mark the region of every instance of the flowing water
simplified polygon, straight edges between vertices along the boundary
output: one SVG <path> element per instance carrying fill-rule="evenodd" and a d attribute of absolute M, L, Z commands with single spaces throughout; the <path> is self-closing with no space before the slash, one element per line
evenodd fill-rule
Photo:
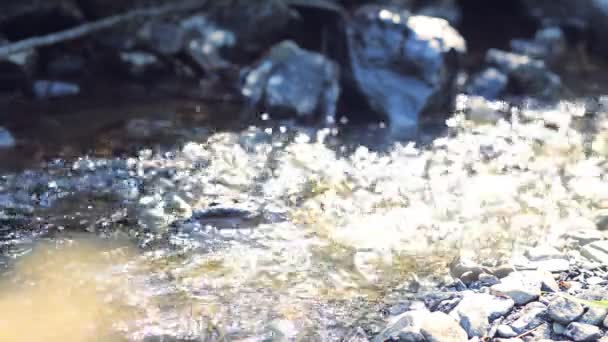
<path fill-rule="evenodd" d="M 540 239 L 550 240 L 571 229 L 582 227 L 608 208 L 608 138 L 605 133 L 582 131 L 584 106 L 565 102 L 553 108 L 514 110 L 503 104 L 460 103 L 461 111 L 448 121 L 449 132 L 428 140 L 425 145 L 384 140 L 366 147 L 332 129 L 313 130 L 268 122 L 242 130 L 211 131 L 189 126 L 160 125 L 179 138 L 177 144 L 156 143 L 125 157 L 98 156 L 54 160 L 39 168 L 5 174 L 0 180 L 0 230 L 7 262 L 0 290 L 0 341 L 122 341 L 167 336 L 196 341 L 339 340 L 360 325 L 372 332 L 383 323 L 382 309 L 450 283 L 449 264 L 456 256 L 468 256 L 494 267 L 509 261 L 510 255 Z M 384 136 L 383 127 L 367 128 L 370 140 Z M 592 126 L 606 125 L 599 114 Z"/>

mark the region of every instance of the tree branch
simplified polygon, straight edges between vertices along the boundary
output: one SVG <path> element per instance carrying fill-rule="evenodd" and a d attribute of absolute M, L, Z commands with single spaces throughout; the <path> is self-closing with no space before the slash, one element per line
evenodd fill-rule
<path fill-rule="evenodd" d="M 95 21 L 82 24 L 73 28 L 45 35 L 30 38 L 0 46 L 0 59 L 5 58 L 15 53 L 30 49 L 53 45 L 59 43 L 80 38 L 99 31 L 110 28 L 119 24 L 138 17 L 147 17 L 160 16 L 175 12 L 198 9 L 204 7 L 205 1 L 197 0 L 191 0 L 182 2 L 178 4 L 170 4 L 163 6 L 143 9 L 139 9 Z"/>

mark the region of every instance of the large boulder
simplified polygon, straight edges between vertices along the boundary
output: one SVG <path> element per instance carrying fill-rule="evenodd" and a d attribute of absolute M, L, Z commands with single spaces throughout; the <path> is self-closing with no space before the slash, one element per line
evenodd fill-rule
<path fill-rule="evenodd" d="M 292 41 L 285 41 L 276 45 L 258 62 L 244 72 L 244 78 L 241 90 L 243 95 L 253 105 L 266 110 L 272 115 L 283 117 L 295 117 L 300 119 L 321 117 L 331 121 L 335 113 L 338 97 L 340 92 L 339 81 L 339 70 L 337 64 L 317 53 L 302 49 Z"/>
<path fill-rule="evenodd" d="M 372 109 L 389 120 L 392 132 L 398 135 L 409 135 L 416 131 L 420 116 L 425 114 L 447 112 L 453 98 L 455 78 L 459 68 L 459 55 L 465 52 L 466 48 L 464 39 L 446 20 L 427 16 L 415 16 L 406 11 L 396 7 L 385 7 L 373 5 L 366 5 L 357 9 L 347 26 L 347 34 L 351 73 L 357 88 Z"/>

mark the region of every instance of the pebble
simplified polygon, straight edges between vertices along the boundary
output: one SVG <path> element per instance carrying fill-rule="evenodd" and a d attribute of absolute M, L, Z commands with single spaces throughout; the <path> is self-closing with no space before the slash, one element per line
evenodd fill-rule
<path fill-rule="evenodd" d="M 0 127 L 0 149 L 4 149 L 13 148 L 16 144 L 16 142 L 13 136 L 9 130 L 1 126 Z"/>
<path fill-rule="evenodd" d="M 512 298 L 517 305 L 522 305 L 530 302 L 536 299 L 540 296 L 542 283 L 537 272 L 524 271 L 526 272 L 515 272 L 502 279 L 500 284 L 497 284 L 491 287 L 491 292 L 494 294 L 499 294 L 506 295 Z"/>
<path fill-rule="evenodd" d="M 509 338 L 514 337 L 518 335 L 510 326 L 505 324 L 502 324 L 497 327 L 497 334 L 501 337 L 505 338 Z"/>
<path fill-rule="evenodd" d="M 592 306 L 588 308 L 588 309 L 579 320 L 582 323 L 600 326 L 605 318 L 607 317 L 608 313 L 608 309 L 605 308 Z"/>
<path fill-rule="evenodd" d="M 597 326 L 581 323 L 574 322 L 569 324 L 564 334 L 567 337 L 577 342 L 584 341 L 596 341 L 600 338 L 601 334 L 600 330 Z"/>
<path fill-rule="evenodd" d="M 498 317 L 506 315 L 514 306 L 514 300 L 507 298 L 503 298 L 481 293 L 473 293 L 465 296 L 455 308 L 450 312 L 450 316 L 457 320 L 466 331 L 469 337 L 479 336 L 480 337 L 484 336 L 490 327 L 490 321 Z"/>
<path fill-rule="evenodd" d="M 426 310 L 414 310 L 402 314 L 391 319 L 383 331 L 378 334 L 373 340 L 375 342 L 382 342 L 397 337 L 401 340 L 406 341 L 425 341 L 468 342 L 467 334 L 453 318 L 442 312 L 430 312 Z"/>
<path fill-rule="evenodd" d="M 551 302 L 548 308 L 548 315 L 552 320 L 565 325 L 577 319 L 583 315 L 584 309 L 582 305 L 570 299 L 559 296 Z"/>
<path fill-rule="evenodd" d="M 547 306 L 541 303 L 537 302 L 533 302 L 526 305 L 520 314 L 519 318 L 514 321 L 510 325 L 513 330 L 519 334 L 523 333 L 531 329 L 533 329 L 544 323 L 543 318 L 547 310 Z"/>

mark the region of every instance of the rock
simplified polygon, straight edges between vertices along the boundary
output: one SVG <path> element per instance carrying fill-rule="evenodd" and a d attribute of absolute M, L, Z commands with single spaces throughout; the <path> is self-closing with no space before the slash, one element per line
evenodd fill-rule
<path fill-rule="evenodd" d="M 577 342 L 582 341 L 594 341 L 598 340 L 601 336 L 601 330 L 597 326 L 581 323 L 573 322 L 568 325 L 564 335 L 569 338 Z"/>
<path fill-rule="evenodd" d="M 489 329 L 491 321 L 499 317 L 507 314 L 514 306 L 514 300 L 507 298 L 503 298 L 481 293 L 472 293 L 464 296 L 457 306 L 450 312 L 450 316 L 454 317 L 467 332 L 469 337 L 475 337 L 473 336 L 483 337 Z"/>
<path fill-rule="evenodd" d="M 436 114 L 447 110 L 453 99 L 456 74 L 459 68 L 459 55 L 466 51 L 465 42 L 458 32 L 442 19 L 423 16 L 411 16 L 408 12 L 395 7 L 385 7 L 374 5 L 365 5 L 357 9 L 347 28 L 347 36 L 351 70 L 357 90 L 364 96 L 366 102 L 374 111 L 388 119 L 393 133 L 406 136 L 415 133 L 422 114 Z"/>
<path fill-rule="evenodd" d="M 367 335 L 364 330 L 360 327 L 357 327 L 357 328 L 350 332 L 349 333 L 344 339 L 345 342 L 369 342 Z"/>
<path fill-rule="evenodd" d="M 583 0 L 576 3 L 566 0 L 539 1 L 535 0 L 525 0 L 521 1 L 527 10 L 528 14 L 535 18 L 541 22 L 549 22 L 556 25 L 575 27 L 581 29 L 586 28 L 591 14 L 591 0 Z"/>
<path fill-rule="evenodd" d="M 598 326 L 602 325 L 603 320 L 607 317 L 608 313 L 608 309 L 600 307 L 590 306 L 587 310 L 579 320 L 579 322 Z"/>
<path fill-rule="evenodd" d="M 514 337 L 518 335 L 510 326 L 505 324 L 502 324 L 497 327 L 497 332 L 498 336 L 505 338 L 510 338 Z"/>
<path fill-rule="evenodd" d="M 264 109 L 274 115 L 302 118 L 321 117 L 327 120 L 333 120 L 340 91 L 338 66 L 320 54 L 301 49 L 293 41 L 285 41 L 274 46 L 266 56 L 247 71 L 244 80 L 241 90 L 243 95 L 253 104 L 264 107 Z"/>
<path fill-rule="evenodd" d="M 184 46 L 184 42 L 187 29 L 175 23 L 151 21 L 143 25 L 143 26 L 136 34 L 140 44 L 149 50 L 164 56 L 171 56 L 180 52 Z"/>
<path fill-rule="evenodd" d="M 423 6 L 416 9 L 415 12 L 418 15 L 422 15 L 431 17 L 435 17 L 447 20 L 452 26 L 457 26 L 461 23 L 462 14 L 459 6 L 455 0 L 433 0 L 423 2 Z"/>
<path fill-rule="evenodd" d="M 552 326 L 552 329 L 554 333 L 558 335 L 562 335 L 565 333 L 566 329 L 566 327 L 560 323 L 554 322 Z"/>
<path fill-rule="evenodd" d="M 32 91 L 35 97 L 39 99 L 45 99 L 63 97 L 76 95 L 80 93 L 80 89 L 79 85 L 73 83 L 51 80 L 38 80 L 33 82 Z"/>
<path fill-rule="evenodd" d="M 470 259 L 462 257 L 458 257 L 453 260 L 450 264 L 450 273 L 453 277 L 462 279 L 464 277 L 468 278 L 469 282 L 473 280 L 477 280 L 480 274 L 485 273 L 490 275 L 491 271 L 485 267 L 482 266 Z"/>
<path fill-rule="evenodd" d="M 298 335 L 298 331 L 295 325 L 292 321 L 284 319 L 278 319 L 269 323 L 267 328 L 272 334 L 272 341 L 292 341 Z"/>
<path fill-rule="evenodd" d="M 279 41 L 283 37 L 289 22 L 293 17 L 293 11 L 288 5 L 288 1 L 261 1 L 235 0 L 227 2 L 212 2 L 211 8 L 208 12 L 213 20 L 218 26 L 234 33 L 236 39 L 235 43 L 238 47 L 239 51 L 249 54 L 256 54 Z"/>
<path fill-rule="evenodd" d="M 566 259 L 565 255 L 563 254 L 553 247 L 545 245 L 542 245 L 526 250 L 525 255 L 528 259 L 532 261 L 536 261 L 556 259 Z"/>
<path fill-rule="evenodd" d="M 16 143 L 16 142 L 13 136 L 9 130 L 1 126 L 0 127 L 0 149 L 7 149 L 15 147 Z"/>
<path fill-rule="evenodd" d="M 200 69 L 208 73 L 221 71 L 230 68 L 232 64 L 223 57 L 222 50 L 227 48 L 234 47 L 236 43 L 236 38 L 233 32 L 224 28 L 220 27 L 203 15 L 196 15 L 181 21 L 181 28 L 184 32 L 184 48 L 185 54 L 191 58 Z"/>
<path fill-rule="evenodd" d="M 551 260 L 542 260 L 533 262 L 529 262 L 531 266 L 536 269 L 553 273 L 556 273 L 568 271 L 570 268 L 570 261 L 563 259 L 555 259 Z"/>
<path fill-rule="evenodd" d="M 604 0 L 587 0 L 591 2 L 591 10 L 590 23 L 589 27 L 591 31 L 592 41 L 592 50 L 599 52 L 604 56 L 608 56 L 608 44 L 606 43 L 603 35 L 608 27 L 608 1 Z"/>
<path fill-rule="evenodd" d="M 491 287 L 491 292 L 494 294 L 505 295 L 511 297 L 517 305 L 522 305 L 536 299 L 540 296 L 542 282 L 538 273 L 531 271 L 524 271 L 522 272 L 518 272 L 512 273 L 508 276 L 502 279 L 500 284 L 497 284 Z"/>
<path fill-rule="evenodd" d="M 383 342 L 397 337 L 399 341 L 424 341 L 447 342 L 468 341 L 467 334 L 452 317 L 440 312 L 431 312 L 424 310 L 416 310 L 407 312 L 391 319 L 384 330 L 373 339 L 374 342 Z"/>
<path fill-rule="evenodd" d="M 521 39 L 515 39 L 511 40 L 511 50 L 516 53 L 543 60 L 547 63 L 554 64 L 564 55 L 566 48 L 566 41 L 562 31 L 558 26 L 553 26 L 538 30 L 533 40 Z"/>
<path fill-rule="evenodd" d="M 582 246 L 589 244 L 589 243 L 603 239 L 603 234 L 596 229 L 585 228 L 583 229 L 579 229 L 568 232 L 564 235 L 565 238 L 573 240 L 577 242 Z"/>
<path fill-rule="evenodd" d="M 591 260 L 596 261 L 604 265 L 608 265 L 608 239 L 603 241 L 598 241 L 585 245 L 581 250 L 581 254 Z"/>
<path fill-rule="evenodd" d="M 520 334 L 535 328 L 544 323 L 543 317 L 547 310 L 547 306 L 538 302 L 528 303 L 520 313 L 519 317 L 515 321 L 510 324 L 511 328 L 517 333 Z"/>
<path fill-rule="evenodd" d="M 602 325 L 603 325 L 604 328 L 608 328 L 608 315 L 603 321 Z"/>
<path fill-rule="evenodd" d="M 489 49 L 486 55 L 486 62 L 494 66 L 507 75 L 509 79 L 509 88 L 514 90 L 518 94 L 522 94 L 526 96 L 535 97 L 545 100 L 553 100 L 559 97 L 561 90 L 561 81 L 559 76 L 548 70 L 543 61 L 535 60 L 527 56 L 503 51 L 495 49 Z"/>
<path fill-rule="evenodd" d="M 494 100 L 501 96 L 507 87 L 508 81 L 508 77 L 496 68 L 490 67 L 477 74 L 472 76 L 468 81 L 465 89 L 468 94 L 479 96 L 489 100 Z"/>
<path fill-rule="evenodd" d="M 603 231 L 601 232 L 608 231 L 608 214 L 605 213 L 600 215 L 596 218 L 596 223 L 598 230 Z"/>
<path fill-rule="evenodd" d="M 548 307 L 548 315 L 552 320 L 564 325 L 566 325 L 582 316 L 584 312 L 583 306 L 577 302 L 563 297 L 559 296 L 551 302 Z"/>
<path fill-rule="evenodd" d="M 152 73 L 161 71 L 166 68 L 159 58 L 154 54 L 142 51 L 131 51 L 129 52 L 120 52 L 119 55 L 120 60 L 129 74 L 135 77 L 140 77 Z"/>

